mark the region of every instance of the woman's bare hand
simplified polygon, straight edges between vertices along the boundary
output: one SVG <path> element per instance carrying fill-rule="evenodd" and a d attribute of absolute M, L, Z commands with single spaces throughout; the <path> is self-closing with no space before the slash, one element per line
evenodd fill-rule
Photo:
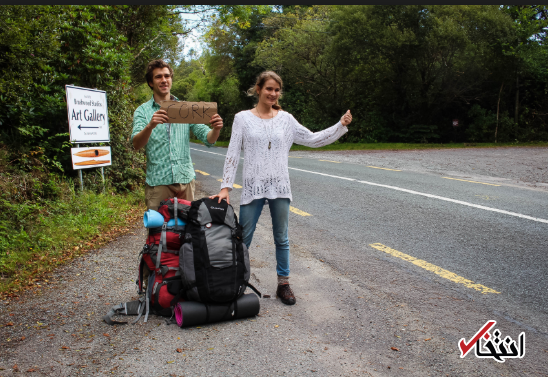
<path fill-rule="evenodd" d="M 209 196 L 210 199 L 214 199 L 218 197 L 219 198 L 218 203 L 222 203 L 220 202 L 224 199 L 226 199 L 227 203 L 230 204 L 229 196 L 229 192 L 228 188 L 224 188 L 218 193 L 220 194 Z"/>
<path fill-rule="evenodd" d="M 340 122 L 344 125 L 342 126 L 346 126 L 351 123 L 352 119 L 352 116 L 349 109 L 341 118 Z"/>

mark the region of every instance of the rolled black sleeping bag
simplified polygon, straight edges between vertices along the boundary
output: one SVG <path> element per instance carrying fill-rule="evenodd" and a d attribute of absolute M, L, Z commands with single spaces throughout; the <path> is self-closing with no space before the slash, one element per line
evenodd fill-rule
<path fill-rule="evenodd" d="M 253 293 L 242 295 L 235 303 L 224 305 L 219 305 L 205 304 L 200 302 L 192 301 L 179 302 L 175 308 L 175 317 L 179 327 L 188 327 L 200 325 L 208 323 L 245 318 L 254 316 L 258 314 L 260 310 L 259 298 Z"/>

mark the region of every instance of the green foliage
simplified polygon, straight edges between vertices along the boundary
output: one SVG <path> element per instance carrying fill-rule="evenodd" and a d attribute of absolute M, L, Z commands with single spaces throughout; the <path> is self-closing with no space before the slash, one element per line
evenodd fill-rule
<path fill-rule="evenodd" d="M 205 34 L 203 39 L 207 47 L 203 55 L 199 57 L 193 56 L 188 60 L 184 61 L 175 69 L 172 93 L 180 99 L 199 101 L 213 101 L 218 103 L 219 112 L 223 117 L 225 126 L 221 132 L 219 140 L 228 140 L 231 132 L 231 126 L 235 114 L 241 110 L 248 109 L 253 105 L 253 99 L 244 94 L 254 81 L 261 69 L 250 65 L 255 55 L 255 50 L 263 35 L 269 34 L 261 26 L 261 21 L 272 9 L 268 6 L 237 6 L 231 10 L 232 18 L 228 20 L 221 15 L 229 8 L 221 8 L 219 14 Z"/>
<path fill-rule="evenodd" d="M 458 118 L 469 102 L 485 96 L 480 85 L 488 79 L 489 71 L 486 65 L 490 56 L 493 38 L 505 38 L 511 29 L 510 19 L 493 6 L 442 6 L 396 5 L 392 6 L 369 6 L 337 7 L 332 25 L 336 43 L 335 50 L 341 54 L 347 51 L 349 72 L 353 82 L 365 93 L 371 107 L 384 114 L 390 114 L 387 120 L 394 137 L 404 140 L 423 138 L 424 128 L 412 125 L 436 125 L 441 137 L 451 132 L 450 117 Z M 364 27 L 355 28 L 356 22 Z M 417 136 L 410 136 L 416 132 Z"/>
<path fill-rule="evenodd" d="M 294 114 L 301 123 L 315 131 L 334 124 L 347 109 L 352 109 L 354 121 L 342 142 L 384 142 L 388 141 L 439 142 L 470 138 L 475 142 L 493 140 L 496 128 L 499 140 L 548 140 L 548 104 L 545 100 L 548 90 L 548 51 L 545 44 L 546 6 L 446 5 L 357 5 L 352 6 L 284 6 L 267 13 L 251 12 L 246 29 L 234 24 L 214 23 L 204 38 L 208 48 L 202 56 L 186 63 L 185 69 L 189 69 L 184 93 L 196 98 L 236 103 L 236 110 L 222 108 L 226 126 L 233 113 L 253 106 L 253 101 L 243 93 L 253 84 L 257 73 L 267 69 L 276 70 L 284 80 L 284 91 L 281 103 L 284 109 Z M 492 122 L 492 115 L 499 113 L 499 126 Z M 224 100 L 224 94 L 217 91 L 221 86 L 231 100 Z M 478 116 L 477 107 L 486 110 L 486 116 Z M 458 129 L 452 126 L 453 119 L 459 119 Z M 232 94 L 238 93 L 239 101 Z"/>
<path fill-rule="evenodd" d="M 436 125 L 420 125 L 412 124 L 407 130 L 406 134 L 401 138 L 411 143 L 428 143 L 439 139 L 438 128 Z"/>
<path fill-rule="evenodd" d="M 146 42 L 149 34 L 168 27 L 169 21 L 162 21 L 158 17 L 167 14 L 169 9 L 164 6 L 4 6 L 0 8 L 0 16 L 6 21 L 0 24 L 0 50 L 4 51 L 0 64 L 3 73 L 0 80 L 0 121 L 2 125 L 2 139 L 14 156 L 13 160 L 20 169 L 28 171 L 37 167 L 28 163 L 28 155 L 39 152 L 40 168 L 46 171 L 64 172 L 71 178 L 77 173 L 71 170 L 67 127 L 65 95 L 65 84 L 106 90 L 108 101 L 113 166 L 107 169 L 107 173 L 116 190 L 133 190 L 143 179 L 142 166 L 144 161 L 143 156 L 134 153 L 128 139 L 131 129 L 131 120 L 134 104 L 130 95 L 132 72 L 140 71 L 142 76 L 143 66 L 149 58 Z M 155 45 L 166 48 L 169 43 L 158 39 Z M 86 176 L 95 172 L 85 172 Z"/>
<path fill-rule="evenodd" d="M 285 13 L 283 17 L 274 14 L 264 21 L 265 27 L 275 30 L 274 34 L 269 38 L 265 38 L 259 45 L 256 51 L 254 64 L 264 69 L 270 69 L 280 73 L 284 81 L 284 93 L 282 105 L 286 110 L 296 115 L 298 120 L 314 131 L 320 130 L 337 122 L 346 110 L 355 107 L 355 101 L 345 89 L 349 86 L 348 78 L 344 73 L 344 68 L 341 64 L 341 56 L 330 52 L 333 46 L 333 35 L 327 32 L 330 18 L 333 12 L 333 7 L 328 6 L 300 7 L 296 6 L 294 13 Z M 354 114 L 358 121 L 361 114 Z"/>
<path fill-rule="evenodd" d="M 0 198 L 0 211 L 10 215 L 0 218 L 0 292 L 10 286 L 16 279 L 21 281 L 32 275 L 36 275 L 51 269 L 71 256 L 74 249 L 82 249 L 84 245 L 95 246 L 88 241 L 93 239 L 97 241 L 108 240 L 106 234 L 114 228 L 128 226 L 128 221 L 135 222 L 135 215 L 143 201 L 142 195 L 131 194 L 119 195 L 86 193 L 76 195 L 72 192 L 62 200 L 44 200 L 37 202 L 14 203 Z"/>
<path fill-rule="evenodd" d="M 466 130 L 467 140 L 474 142 L 489 141 L 494 141 L 495 137 L 495 132 L 497 121 L 496 114 L 489 110 L 482 108 L 479 104 L 474 104 L 468 113 L 470 124 Z M 506 111 L 499 119 L 498 140 L 503 140 L 508 141 L 506 136 L 508 131 L 513 123 L 509 118 Z"/>
<path fill-rule="evenodd" d="M 179 14 L 206 11 L 225 23 L 246 27 L 250 13 L 257 11 L 261 12 L 269 7 L 233 6 L 210 6 L 125 5 L 21 6 L 9 5 L 0 7 L 0 70 L 0 133 L 2 140 L 12 155 L 11 159 L 21 170 L 28 171 L 37 167 L 27 161 L 30 154 L 38 152 L 42 170 L 61 173 L 70 178 L 75 178 L 76 172 L 71 169 L 67 128 L 65 85 L 69 84 L 103 90 L 107 93 L 112 156 L 112 166 L 105 169 L 108 180 L 116 191 L 131 191 L 143 184 L 145 155 L 134 151 L 129 140 L 134 108 L 144 99 L 148 100 L 151 95 L 142 85 L 147 62 L 160 57 L 177 63 L 181 50 L 177 33 L 184 34 L 189 32 Z M 97 190 L 102 184 L 97 184 L 97 169 L 83 170 L 85 181 Z M 228 88 L 221 85 L 217 92 Z"/>

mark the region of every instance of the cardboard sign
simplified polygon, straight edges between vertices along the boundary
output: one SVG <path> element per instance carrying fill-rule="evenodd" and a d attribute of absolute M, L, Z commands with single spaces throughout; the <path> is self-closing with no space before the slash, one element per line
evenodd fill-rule
<path fill-rule="evenodd" d="M 110 142 L 107 100 L 105 91 L 66 85 L 66 94 L 68 117 L 70 140 L 73 143 L 79 143 Z"/>
<path fill-rule="evenodd" d="M 169 123 L 205 124 L 203 123 L 208 123 L 213 115 L 217 114 L 217 102 L 197 102 L 175 101 L 163 101 L 161 104 L 161 109 L 166 110 L 169 118 Z"/>
<path fill-rule="evenodd" d="M 110 147 L 106 146 L 107 147 L 97 147 L 75 148 L 71 148 L 71 152 L 73 167 L 74 170 L 90 168 L 95 167 L 107 166 L 111 165 L 111 151 Z"/>

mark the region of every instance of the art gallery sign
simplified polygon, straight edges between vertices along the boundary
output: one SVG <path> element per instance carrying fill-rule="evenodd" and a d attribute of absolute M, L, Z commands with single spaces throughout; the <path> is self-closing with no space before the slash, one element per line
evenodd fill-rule
<path fill-rule="evenodd" d="M 101 90 L 79 87 L 71 85 L 65 85 L 66 93 L 67 111 L 69 128 L 70 142 L 74 144 L 95 143 L 106 143 L 110 142 L 108 111 L 106 92 Z M 81 171 L 83 169 L 94 167 L 101 167 L 101 173 L 104 181 L 104 174 L 103 167 L 111 164 L 111 154 L 110 147 L 97 147 L 94 146 L 85 148 L 71 148 L 71 155 L 74 169 L 79 171 L 81 186 L 83 191 L 83 181 Z"/>
<path fill-rule="evenodd" d="M 69 127 L 70 139 L 71 143 L 89 143 L 110 142 L 107 100 L 105 91 L 66 85 L 67 106 Z"/>

